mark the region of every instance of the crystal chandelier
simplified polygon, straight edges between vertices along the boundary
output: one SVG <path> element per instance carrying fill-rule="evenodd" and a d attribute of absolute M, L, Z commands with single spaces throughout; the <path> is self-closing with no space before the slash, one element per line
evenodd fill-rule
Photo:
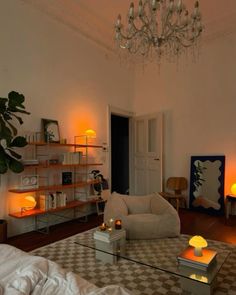
<path fill-rule="evenodd" d="M 162 55 L 166 55 L 170 61 L 182 54 L 188 48 L 196 45 L 203 29 L 201 21 L 201 14 L 199 10 L 199 2 L 196 0 L 193 11 L 190 16 L 182 0 L 140 0 L 139 2 L 137 11 L 135 10 L 133 1 L 130 5 L 128 13 L 128 23 L 126 29 L 121 20 L 121 15 L 118 16 L 115 26 L 116 35 L 115 38 L 119 48 L 126 49 L 132 54 L 139 54 L 144 57 L 153 58 L 153 56 L 157 57 L 159 61 Z"/>

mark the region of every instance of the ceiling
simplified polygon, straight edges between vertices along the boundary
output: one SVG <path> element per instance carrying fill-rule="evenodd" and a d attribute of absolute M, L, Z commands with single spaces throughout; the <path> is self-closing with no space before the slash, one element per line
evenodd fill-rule
<path fill-rule="evenodd" d="M 110 51 L 113 51 L 115 47 L 114 36 L 114 24 L 119 13 L 121 15 L 124 21 L 131 1 L 125 0 L 41 0 L 20 0 L 23 2 L 31 5 L 45 13 L 51 17 L 67 26 L 100 45 Z M 236 29 L 236 0 L 229 0 L 225 1 L 219 0 L 200 0 L 200 10 L 202 14 L 204 26 L 204 38 L 206 39 L 219 37 L 223 34 L 230 33 Z M 186 5 L 187 9 L 191 12 L 193 8 L 195 0 L 182 0 Z M 136 7 L 138 6 L 138 0 L 133 0 Z"/>

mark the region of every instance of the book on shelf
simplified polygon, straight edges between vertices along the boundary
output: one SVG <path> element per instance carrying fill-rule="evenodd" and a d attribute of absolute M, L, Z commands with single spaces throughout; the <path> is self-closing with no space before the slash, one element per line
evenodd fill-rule
<path fill-rule="evenodd" d="M 57 209 L 55 208 L 66 206 L 66 194 L 62 192 L 58 192 L 54 193 L 51 193 L 39 196 L 39 208 L 42 210 L 46 211 L 52 209 Z"/>
<path fill-rule="evenodd" d="M 45 211 L 49 210 L 49 203 L 48 196 L 46 195 L 40 195 L 39 198 L 39 207 L 40 209 Z"/>
<path fill-rule="evenodd" d="M 217 252 L 213 250 L 207 248 L 203 248 L 202 251 L 202 256 L 195 256 L 194 251 L 194 247 L 189 246 L 182 252 L 181 252 L 177 258 L 179 265 L 186 266 L 194 268 L 205 271 L 207 271 L 208 268 L 215 263 L 216 259 Z"/>

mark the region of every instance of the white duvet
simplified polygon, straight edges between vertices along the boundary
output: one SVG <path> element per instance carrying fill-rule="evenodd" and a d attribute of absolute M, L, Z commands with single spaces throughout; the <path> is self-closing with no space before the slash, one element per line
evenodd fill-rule
<path fill-rule="evenodd" d="M 113 285 L 107 286 L 103 288 L 99 288 L 80 277 L 72 272 L 63 269 L 57 264 L 44 258 L 30 255 L 18 249 L 8 245 L 0 244 L 0 295 L 26 295 L 30 294 L 35 295 L 89 295 L 129 295 L 130 293 L 119 286 Z"/>

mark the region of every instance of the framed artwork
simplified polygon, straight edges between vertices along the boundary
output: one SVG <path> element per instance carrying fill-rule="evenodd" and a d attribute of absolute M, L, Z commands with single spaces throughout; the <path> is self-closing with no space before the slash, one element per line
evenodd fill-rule
<path fill-rule="evenodd" d="M 190 209 L 217 215 L 224 214 L 224 183 L 225 161 L 225 156 L 192 156 L 191 159 L 190 191 Z"/>
<path fill-rule="evenodd" d="M 42 125 L 44 141 L 46 142 L 59 143 L 60 141 L 60 137 L 58 121 L 49 119 L 42 119 Z"/>
<path fill-rule="evenodd" d="M 72 184 L 72 172 L 62 172 L 62 184 L 64 185 L 68 184 Z"/>

